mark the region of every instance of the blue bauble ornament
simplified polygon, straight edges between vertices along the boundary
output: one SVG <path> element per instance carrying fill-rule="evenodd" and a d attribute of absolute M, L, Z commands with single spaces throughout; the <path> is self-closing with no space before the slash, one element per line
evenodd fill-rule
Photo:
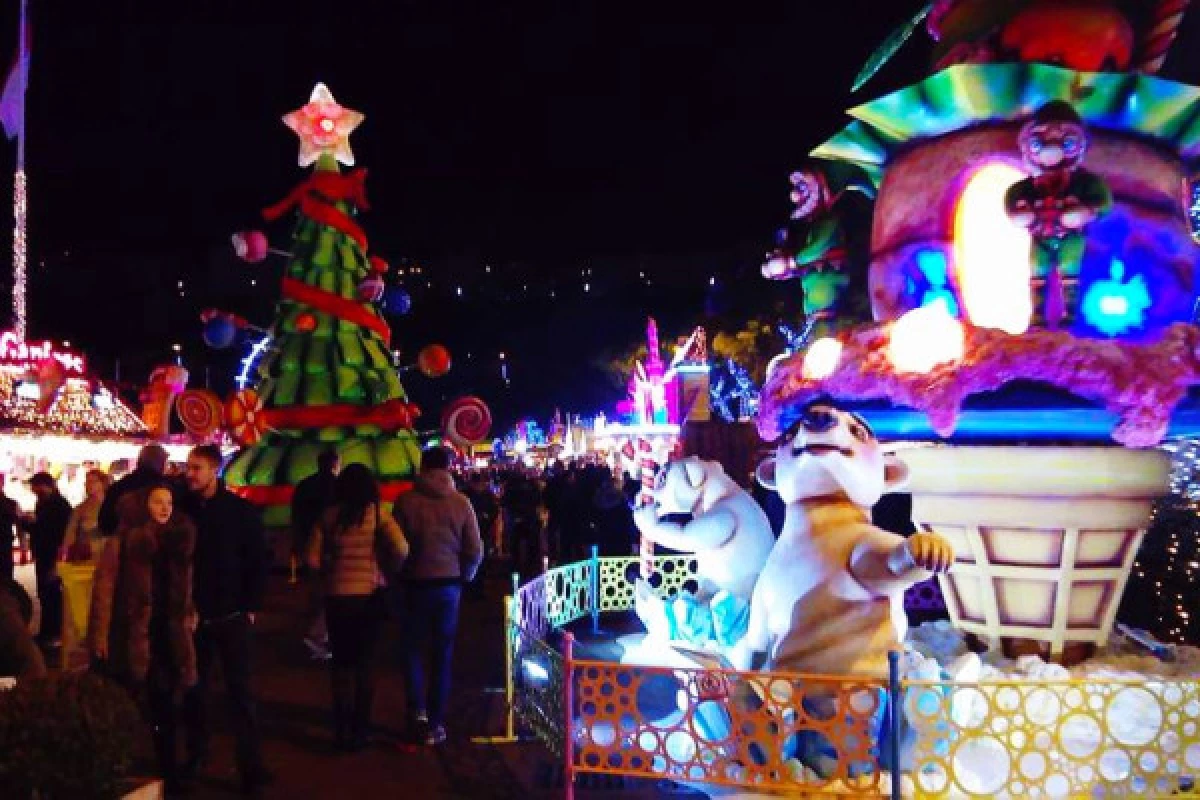
<path fill-rule="evenodd" d="M 399 316 L 406 314 L 411 310 L 412 304 L 412 300 L 410 295 L 403 287 L 391 287 L 385 291 L 382 304 L 384 311 L 390 315 Z"/>
<path fill-rule="evenodd" d="M 235 340 L 237 333 L 237 328 L 232 318 L 222 315 L 213 317 L 204 323 L 203 332 L 203 338 L 207 345 L 215 349 L 223 349 L 229 347 Z"/>

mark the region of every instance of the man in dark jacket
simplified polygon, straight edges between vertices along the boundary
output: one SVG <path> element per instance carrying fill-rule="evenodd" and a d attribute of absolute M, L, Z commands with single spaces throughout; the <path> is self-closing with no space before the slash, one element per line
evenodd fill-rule
<path fill-rule="evenodd" d="M 318 471 L 300 482 L 294 490 L 291 506 L 291 523 L 293 538 L 292 555 L 296 563 L 302 565 L 306 562 L 309 539 L 319 518 L 332 499 L 333 486 L 340 468 L 340 458 L 336 450 L 329 448 L 318 454 L 317 463 Z M 327 660 L 330 656 L 323 600 L 319 580 L 308 580 L 309 597 L 308 622 L 304 641 L 314 659 Z"/>
<path fill-rule="evenodd" d="M 150 487 L 162 480 L 169 456 L 165 448 L 157 444 L 150 444 L 143 447 L 139 454 L 136 467 L 132 472 L 114 483 L 107 492 L 98 515 L 98 527 L 105 536 L 115 535 L 120 522 L 118 511 L 118 501 L 126 494 Z"/>
<path fill-rule="evenodd" d="M 30 487 L 37 498 L 33 520 L 27 524 L 30 536 L 30 544 L 34 558 L 38 599 L 41 606 L 41 622 L 38 640 L 45 647 L 55 646 L 60 639 L 62 618 L 62 590 L 56 571 L 59 551 L 62 546 L 72 509 L 71 505 L 60 493 L 55 479 L 49 473 L 39 472 L 30 479 Z"/>
<path fill-rule="evenodd" d="M 14 539 L 20 515 L 17 503 L 3 493 L 5 475 L 0 474 L 0 581 L 7 580 L 11 582 L 14 578 L 14 564 L 12 552 L 14 543 Z"/>
<path fill-rule="evenodd" d="M 462 583 L 472 581 L 484 555 L 476 515 L 467 497 L 457 491 L 449 471 L 450 457 L 446 448 L 434 447 L 424 452 L 414 490 L 398 497 L 393 512 L 411 548 L 401 573 L 406 643 L 406 694 L 412 734 L 432 746 L 446 741 L 445 718 L 449 698 L 452 652 L 457 626 Z M 432 646 L 432 679 L 427 698 L 425 664 L 430 642 Z"/>
<path fill-rule="evenodd" d="M 218 447 L 207 445 L 194 448 L 188 456 L 186 478 L 188 491 L 182 509 L 195 521 L 197 536 L 194 558 L 193 597 L 199 620 L 195 636 L 198 682 L 185 701 L 188 753 L 187 772 L 193 773 L 202 767 L 208 756 L 209 731 L 206 717 L 208 694 L 215 660 L 220 659 L 237 743 L 237 760 L 244 792 L 253 793 L 269 784 L 271 776 L 262 763 L 260 734 L 251 685 L 252 627 L 265 590 L 267 565 L 264 532 L 259 512 L 244 500 L 229 492 L 218 478 L 223 458 Z"/>

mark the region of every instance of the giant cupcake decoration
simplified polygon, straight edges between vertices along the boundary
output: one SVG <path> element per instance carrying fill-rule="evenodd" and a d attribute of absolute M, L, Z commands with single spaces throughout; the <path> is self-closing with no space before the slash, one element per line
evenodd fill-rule
<path fill-rule="evenodd" d="M 1022 13 L 986 16 L 987 2 L 940 2 L 929 25 L 941 37 L 938 72 L 921 82 L 854 108 L 852 124 L 813 151 L 813 162 L 800 172 L 823 198 L 865 183 L 870 225 L 851 226 L 837 203 L 792 190 L 797 209 L 763 268 L 768 279 L 799 279 L 822 338 L 776 364 L 763 391 L 759 428 L 772 441 L 819 395 L 856 405 L 887 435 L 930 443 L 904 452 L 913 474 L 914 520 L 952 540 L 960 561 L 941 583 L 954 624 L 1015 652 L 1038 651 L 1069 663 L 1106 640 L 1155 497 L 1166 492 L 1167 456 L 1153 447 L 1175 432 L 1191 388 L 1200 383 L 1200 330 L 1193 324 L 1198 250 L 1189 226 L 1190 177 L 1200 165 L 1200 89 L 1146 75 L 1082 70 L 1161 67 L 1148 50 L 1164 44 L 1132 25 L 1111 3 L 1024 3 Z M 1099 4 L 1106 13 L 1089 16 L 1090 31 L 1106 19 L 1119 29 L 1091 33 L 1097 52 L 1050 57 L 1078 38 L 1064 23 Z M 871 320 L 837 312 L 855 308 L 854 286 L 863 285 Z M 829 175 L 839 175 L 840 190 L 830 195 Z"/>

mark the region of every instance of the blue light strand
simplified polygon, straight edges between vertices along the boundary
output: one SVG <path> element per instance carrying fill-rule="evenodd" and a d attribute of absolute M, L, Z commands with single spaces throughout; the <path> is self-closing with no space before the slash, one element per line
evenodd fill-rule
<path fill-rule="evenodd" d="M 255 342 L 247 356 L 242 359 L 240 371 L 235 380 L 239 390 L 245 389 L 250 380 L 251 374 L 263 355 L 269 348 L 273 338 L 272 333 L 267 333 Z"/>
<path fill-rule="evenodd" d="M 746 368 L 732 359 L 726 359 L 724 364 L 714 371 L 710 389 L 710 403 L 720 417 L 727 422 L 735 422 L 755 416 L 758 412 L 761 390 Z"/>
<path fill-rule="evenodd" d="M 1188 214 L 1193 238 L 1200 243 L 1200 181 L 1196 181 L 1191 184 L 1191 199 Z"/>

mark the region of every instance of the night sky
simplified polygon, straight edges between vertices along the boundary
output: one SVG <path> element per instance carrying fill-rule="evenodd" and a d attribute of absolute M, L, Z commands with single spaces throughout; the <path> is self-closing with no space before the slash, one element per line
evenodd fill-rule
<path fill-rule="evenodd" d="M 921 33 L 857 99 L 848 94 L 853 75 L 891 28 L 914 11 L 920 2 L 764 0 L 743 4 L 570 0 L 383 2 L 98 3 L 30 1 L 34 38 L 28 110 L 32 335 L 72 341 L 108 379 L 119 357 L 122 380 L 138 381 L 179 342 L 194 376 L 227 391 L 241 352 L 206 350 L 197 317 L 203 307 L 223 307 L 265 325 L 271 320 L 282 262 L 247 265 L 235 259 L 228 238 L 237 229 L 262 226 L 257 212 L 284 196 L 307 173 L 296 166 L 297 140 L 279 116 L 305 103 L 315 81 L 327 82 L 338 101 L 367 115 L 350 140 L 359 164 L 366 167 L 372 210 L 361 217 L 375 255 L 424 268 L 411 316 L 393 320 L 394 344 L 412 355 L 426 342 L 444 342 L 456 356 L 453 373 L 437 383 L 410 372 L 404 381 L 417 402 L 434 412 L 444 398 L 468 391 L 482 395 L 505 423 L 520 414 L 600 410 L 620 396 L 594 364 L 636 342 L 650 313 L 671 333 L 720 314 L 749 313 L 792 286 L 771 285 L 757 276 L 761 257 L 787 213 L 787 173 L 846 121 L 843 108 L 924 76 L 929 42 Z M 17 2 L 5 3 L 0 62 L 16 47 Z M 9 192 L 15 145 L 0 147 L 0 191 Z M 1177 55 L 1166 74 L 1197 81 L 1200 64 Z M 276 246 L 287 248 L 290 224 L 265 227 Z M 500 380 L 499 352 L 509 356 L 511 387 Z M 1197 50 L 1194 23 L 1177 49 Z M 0 257 L 11 262 L 7 233 Z M 0 276 L 7 308 L 8 272 Z"/>

